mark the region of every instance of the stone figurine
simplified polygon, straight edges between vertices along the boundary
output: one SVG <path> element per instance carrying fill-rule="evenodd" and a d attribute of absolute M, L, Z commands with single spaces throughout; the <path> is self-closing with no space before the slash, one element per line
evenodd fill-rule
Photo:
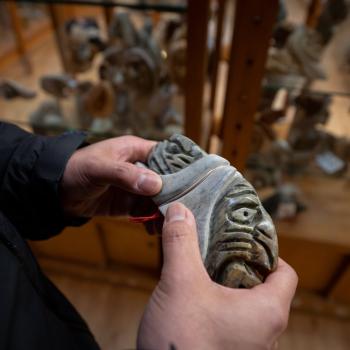
<path fill-rule="evenodd" d="M 228 161 L 216 155 L 208 155 L 197 145 L 189 139 L 181 135 L 174 135 L 168 140 L 158 143 L 151 153 L 146 164 L 149 168 L 161 175 L 163 180 L 163 190 L 153 199 L 163 214 L 170 203 L 177 201 L 181 202 L 193 212 L 196 219 L 201 255 L 207 271 L 213 280 L 228 287 L 237 288 L 249 288 L 263 282 L 267 275 L 276 269 L 278 253 L 277 235 L 271 219 L 263 207 L 254 189 Z"/>
<path fill-rule="evenodd" d="M 6 100 L 10 100 L 16 98 L 32 99 L 32 98 L 36 97 L 36 92 L 30 89 L 25 87 L 18 83 L 12 80 L 6 79 L 0 79 L 0 97 L 2 97 Z"/>
<path fill-rule="evenodd" d="M 78 83 L 75 79 L 68 75 L 64 74 L 53 74 L 49 75 L 45 75 L 40 78 L 40 85 L 43 90 L 47 93 L 57 98 L 58 99 L 62 98 L 66 98 L 73 94 L 78 87 Z"/>
<path fill-rule="evenodd" d="M 42 102 L 36 110 L 29 115 L 29 122 L 33 130 L 36 134 L 45 135 L 54 135 L 64 132 L 68 130 L 68 126 L 65 121 L 63 115 L 62 111 L 57 101 L 53 100 L 48 100 Z"/>
<path fill-rule="evenodd" d="M 96 20 L 92 18 L 80 18 L 78 19 L 72 19 L 66 22 L 64 28 L 64 32 L 66 40 L 66 51 L 65 53 L 68 64 L 70 73 L 78 73 L 87 71 L 91 66 L 94 58 L 98 52 L 103 51 L 106 47 L 98 24 Z"/>
<path fill-rule="evenodd" d="M 267 63 L 267 70 L 268 74 L 282 74 L 301 75 L 306 77 L 310 81 L 317 79 L 325 79 L 326 77 L 325 71 L 321 65 L 321 60 L 324 48 L 320 34 L 314 29 L 303 26 L 298 26 L 289 35 L 283 48 L 270 47 Z"/>

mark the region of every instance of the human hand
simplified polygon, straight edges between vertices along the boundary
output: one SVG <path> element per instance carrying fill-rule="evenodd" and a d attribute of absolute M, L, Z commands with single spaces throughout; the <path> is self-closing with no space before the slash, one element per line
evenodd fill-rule
<path fill-rule="evenodd" d="M 209 350 L 216 349 L 271 349 L 287 325 L 290 306 L 297 284 L 297 276 L 292 268 L 280 259 L 277 270 L 268 277 L 265 282 L 250 289 L 233 289 L 219 285 L 211 280 L 202 262 L 199 249 L 195 223 L 192 213 L 181 204 L 177 203 L 169 207 L 165 217 L 162 239 L 164 259 L 161 278 L 148 303 L 139 327 L 137 347 L 142 350 L 174 349 L 179 350 L 194 349 Z"/>
<path fill-rule="evenodd" d="M 129 213 L 133 209 L 136 200 L 142 205 L 142 196 L 151 196 L 157 194 L 161 189 L 162 183 L 159 175 L 150 170 L 138 167 L 132 163 L 146 160 L 149 153 L 156 143 L 133 136 L 123 136 L 96 143 L 78 150 L 72 155 L 67 164 L 60 186 L 61 201 L 66 214 L 71 216 L 90 217 L 97 215 L 123 215 Z"/>

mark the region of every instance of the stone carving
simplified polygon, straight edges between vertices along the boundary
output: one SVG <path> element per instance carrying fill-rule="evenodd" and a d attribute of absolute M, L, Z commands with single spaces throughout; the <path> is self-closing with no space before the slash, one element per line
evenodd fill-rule
<path fill-rule="evenodd" d="M 104 54 L 104 59 L 100 67 L 100 75 L 101 79 L 109 81 L 113 87 L 116 102 L 113 117 L 114 122 L 119 130 L 124 130 L 124 133 L 131 129 L 137 135 L 148 138 L 161 139 L 170 135 L 175 132 L 181 132 L 183 123 L 182 119 L 172 106 L 172 101 L 176 91 L 175 86 L 168 80 L 160 77 L 160 71 L 156 63 L 145 49 L 138 47 L 123 49 L 114 47 L 107 50 Z"/>
<path fill-rule="evenodd" d="M 10 100 L 16 98 L 32 99 L 36 96 L 36 92 L 27 88 L 12 80 L 6 79 L 0 79 L 0 96 L 4 98 L 6 100 Z"/>
<path fill-rule="evenodd" d="M 321 142 L 323 133 L 316 126 L 326 124 L 329 118 L 329 108 L 331 101 L 331 97 L 327 94 L 315 94 L 311 95 L 305 94 L 300 94 L 295 100 L 297 110 L 288 135 L 288 141 L 293 150 L 298 151 L 313 151 Z"/>
<path fill-rule="evenodd" d="M 61 74 L 53 75 L 45 75 L 40 78 L 40 85 L 43 90 L 49 94 L 50 94 L 57 98 L 65 98 L 71 95 L 76 89 L 78 84 L 76 80 L 69 75 Z"/>
<path fill-rule="evenodd" d="M 326 77 L 325 73 L 320 63 L 324 49 L 320 34 L 315 30 L 303 26 L 299 26 L 294 29 L 287 39 L 284 47 L 280 48 L 272 47 L 269 51 L 267 63 L 267 72 L 270 74 L 288 74 L 305 76 L 308 80 L 321 79 L 325 79 Z"/>
<path fill-rule="evenodd" d="M 263 207 L 254 189 L 228 161 L 216 155 L 208 155 L 197 145 L 187 138 L 180 135 L 174 135 L 168 140 L 158 143 L 150 155 L 147 162 L 148 167 L 161 175 L 163 180 L 163 190 L 153 200 L 164 214 L 170 202 L 179 201 L 186 205 L 193 212 L 196 219 L 201 255 L 208 272 L 213 280 L 223 285 L 235 288 L 250 288 L 264 281 L 267 275 L 276 268 L 278 255 L 277 236 L 271 219 Z"/>
<path fill-rule="evenodd" d="M 43 135 L 54 135 L 66 131 L 68 128 L 68 126 L 64 120 L 62 112 L 60 107 L 56 100 L 49 100 L 42 102 L 39 106 L 34 112 L 30 114 L 29 118 L 29 122 L 35 133 Z"/>
<path fill-rule="evenodd" d="M 70 72 L 75 73 L 84 72 L 90 68 L 94 58 L 97 53 L 105 49 L 105 44 L 103 40 L 99 26 L 96 20 L 92 18 L 80 18 L 67 21 L 65 24 L 64 30 L 67 44 L 65 53 Z"/>
<path fill-rule="evenodd" d="M 90 131 L 100 134 L 109 132 L 113 127 L 111 116 L 114 110 L 115 104 L 115 98 L 113 89 L 111 85 L 108 81 L 103 81 L 98 83 L 91 87 L 89 91 L 83 96 L 84 104 L 84 108 L 86 112 L 94 118 L 91 126 Z"/>

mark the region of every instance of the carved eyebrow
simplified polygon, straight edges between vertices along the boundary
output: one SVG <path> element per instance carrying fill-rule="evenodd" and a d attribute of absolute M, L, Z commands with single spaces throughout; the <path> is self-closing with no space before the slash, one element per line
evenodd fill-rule
<path fill-rule="evenodd" d="M 257 195 L 254 194 L 254 197 L 250 197 L 252 196 L 247 197 L 245 196 L 242 198 L 243 195 L 237 196 L 227 196 L 226 198 L 229 200 L 234 198 L 236 200 L 232 203 L 231 201 L 230 209 L 232 210 L 236 210 L 245 207 L 254 209 L 254 208 L 259 206 L 259 203 L 257 199 L 255 198 L 253 198 Z"/>
<path fill-rule="evenodd" d="M 242 189 L 234 189 L 229 192 L 225 197 L 228 198 L 233 198 L 240 197 L 244 195 L 250 195 L 257 196 L 256 192 L 252 189 L 245 187 L 245 189 L 242 185 Z"/>

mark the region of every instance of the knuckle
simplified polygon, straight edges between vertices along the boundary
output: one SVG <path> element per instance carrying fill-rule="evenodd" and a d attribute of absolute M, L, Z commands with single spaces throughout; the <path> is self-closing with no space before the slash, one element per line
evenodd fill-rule
<path fill-rule="evenodd" d="M 122 179 L 126 178 L 127 179 L 129 178 L 131 174 L 129 166 L 125 163 L 121 162 L 118 162 L 113 165 L 113 169 L 114 175 L 118 178 L 122 178 Z"/>
<path fill-rule="evenodd" d="M 121 141 L 124 143 L 130 143 L 137 142 L 144 139 L 141 138 L 133 135 L 126 135 L 124 136 L 120 136 L 119 139 Z"/>

